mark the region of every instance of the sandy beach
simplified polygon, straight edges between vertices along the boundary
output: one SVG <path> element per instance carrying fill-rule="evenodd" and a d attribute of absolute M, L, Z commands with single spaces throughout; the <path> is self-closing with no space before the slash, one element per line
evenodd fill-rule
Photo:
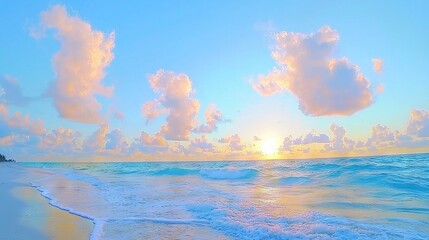
<path fill-rule="evenodd" d="M 50 205 L 48 199 L 41 196 L 37 189 L 33 188 L 29 184 L 30 179 L 24 168 L 15 163 L 0 163 L 0 194 L 1 198 L 0 211 L 0 223 L 2 227 L 2 238 L 11 240 L 20 239 L 89 239 L 93 226 L 91 221 L 69 213 L 54 207 Z"/>

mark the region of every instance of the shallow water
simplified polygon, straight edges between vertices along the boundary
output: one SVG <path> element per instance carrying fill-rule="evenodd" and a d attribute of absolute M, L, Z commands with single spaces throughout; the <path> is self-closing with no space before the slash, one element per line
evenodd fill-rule
<path fill-rule="evenodd" d="M 92 239 L 315 239 L 429 239 L 429 154 L 330 159 L 228 162 L 223 161 L 203 162 L 109 163 L 26 163 L 21 165 L 29 168 L 33 185 L 56 206 L 73 213 L 93 220 L 96 225 L 92 235 Z"/>

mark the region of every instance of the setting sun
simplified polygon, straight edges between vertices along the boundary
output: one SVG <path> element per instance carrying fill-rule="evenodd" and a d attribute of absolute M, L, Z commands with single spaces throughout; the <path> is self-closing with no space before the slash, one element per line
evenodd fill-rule
<path fill-rule="evenodd" d="M 263 155 L 268 156 L 276 155 L 278 152 L 278 147 L 275 141 L 271 140 L 266 140 L 262 142 L 261 147 L 261 151 Z"/>

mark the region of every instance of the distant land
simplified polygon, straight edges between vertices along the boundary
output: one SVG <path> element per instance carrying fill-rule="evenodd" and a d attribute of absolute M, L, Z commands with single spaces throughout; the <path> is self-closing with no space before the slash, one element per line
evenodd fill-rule
<path fill-rule="evenodd" d="M 0 162 L 15 162 L 15 160 L 11 159 L 7 159 L 3 154 L 0 154 Z"/>

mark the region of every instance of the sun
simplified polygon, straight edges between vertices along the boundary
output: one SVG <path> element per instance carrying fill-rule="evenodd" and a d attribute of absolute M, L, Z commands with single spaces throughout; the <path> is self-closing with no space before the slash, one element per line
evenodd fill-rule
<path fill-rule="evenodd" d="M 261 146 L 261 150 L 262 154 L 266 156 L 270 156 L 277 155 L 278 151 L 278 147 L 275 141 L 273 140 L 266 140 L 262 142 Z"/>

